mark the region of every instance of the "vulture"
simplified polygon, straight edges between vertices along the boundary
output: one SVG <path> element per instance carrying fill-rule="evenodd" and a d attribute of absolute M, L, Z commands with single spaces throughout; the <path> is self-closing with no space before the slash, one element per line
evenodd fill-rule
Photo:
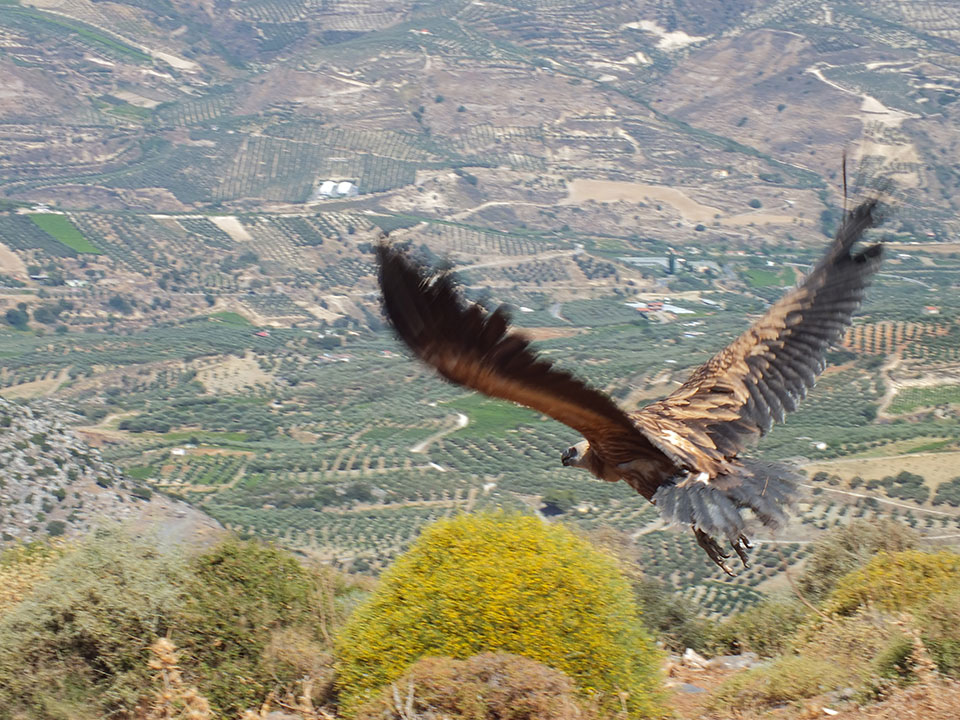
<path fill-rule="evenodd" d="M 527 338 L 510 328 L 509 315 L 502 306 L 491 312 L 463 299 L 450 273 L 428 270 L 385 239 L 376 247 L 384 312 L 399 338 L 417 357 L 449 381 L 484 394 L 527 406 L 572 428 L 585 438 L 562 452 L 561 465 L 585 469 L 604 481 L 623 481 L 656 506 L 667 523 L 691 527 L 697 541 L 712 561 L 729 575 L 727 543 L 748 568 L 746 510 L 772 531 L 782 526 L 797 491 L 798 475 L 783 466 L 760 462 L 741 455 L 747 446 L 796 408 L 825 367 L 825 353 L 849 324 L 883 258 L 880 243 L 853 250 L 863 233 L 879 221 L 878 200 L 867 200 L 846 213 L 831 245 L 807 276 L 766 311 L 753 325 L 696 370 L 669 396 L 632 412 L 621 408 L 611 397 L 534 353 Z"/>

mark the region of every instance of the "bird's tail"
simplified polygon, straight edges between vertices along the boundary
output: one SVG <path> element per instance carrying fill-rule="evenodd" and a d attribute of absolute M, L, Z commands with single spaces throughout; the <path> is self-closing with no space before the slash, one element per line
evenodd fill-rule
<path fill-rule="evenodd" d="M 726 538 L 735 545 L 747 535 L 748 520 L 741 511 L 748 509 L 763 526 L 772 530 L 780 529 L 787 522 L 787 511 L 796 499 L 800 475 L 786 466 L 741 458 L 736 473 L 712 479 L 708 484 L 690 476 L 679 476 L 659 487 L 652 499 L 664 519 L 673 524 L 690 526 L 713 538 Z"/>

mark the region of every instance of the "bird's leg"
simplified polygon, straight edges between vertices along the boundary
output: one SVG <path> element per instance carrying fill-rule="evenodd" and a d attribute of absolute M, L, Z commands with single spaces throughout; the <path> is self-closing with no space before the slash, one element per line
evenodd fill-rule
<path fill-rule="evenodd" d="M 732 543 L 732 546 L 740 558 L 744 568 L 750 568 L 748 553 L 747 551 L 753 547 L 746 536 L 740 535 L 736 542 Z"/>
<path fill-rule="evenodd" d="M 695 526 L 691 526 L 699 545 L 708 555 L 712 561 L 728 575 L 733 578 L 734 574 L 725 563 L 725 559 L 730 557 L 729 553 L 724 553 L 716 540 Z"/>

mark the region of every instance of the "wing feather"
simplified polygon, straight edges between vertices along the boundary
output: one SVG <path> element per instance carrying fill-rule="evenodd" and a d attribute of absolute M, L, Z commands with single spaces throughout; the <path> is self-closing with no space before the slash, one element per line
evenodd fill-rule
<path fill-rule="evenodd" d="M 765 433 L 798 405 L 825 366 L 825 351 L 837 340 L 849 323 L 882 259 L 882 248 L 878 243 L 855 253 L 851 250 L 865 231 L 877 223 L 877 200 L 869 200 L 848 212 L 829 250 L 804 281 L 778 301 L 754 325 L 693 373 L 690 379 L 664 400 L 647 406 L 637 414 L 638 421 L 653 442 L 678 463 L 691 470 L 706 471 L 712 478 L 732 469 L 731 462 L 751 439 Z M 687 440 L 677 445 L 664 438 L 664 430 L 671 430 Z"/>
<path fill-rule="evenodd" d="M 550 361 L 538 357 L 529 347 L 529 341 L 520 334 L 510 331 L 508 315 L 502 307 L 490 313 L 478 305 L 463 301 L 449 273 L 431 275 L 397 248 L 383 243 L 377 247 L 385 313 L 402 341 L 422 360 L 433 367 L 447 380 L 491 396 L 515 402 L 543 413 L 575 429 L 588 439 L 595 451 L 610 462 L 621 462 L 641 454 L 661 454 L 609 396 L 589 386 L 568 372 L 553 367 Z"/>

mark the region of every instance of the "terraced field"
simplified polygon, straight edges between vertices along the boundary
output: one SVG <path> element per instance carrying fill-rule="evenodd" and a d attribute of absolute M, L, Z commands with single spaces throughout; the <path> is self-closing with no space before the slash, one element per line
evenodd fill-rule
<path fill-rule="evenodd" d="M 52 403 L 82 414 L 81 432 L 140 482 L 187 499 L 241 533 L 265 536 L 355 570 L 375 573 L 436 517 L 490 506 L 537 513 L 547 492 L 571 492 L 573 506 L 552 521 L 618 529 L 643 546 L 647 572 L 665 579 L 713 614 L 747 607 L 782 579 L 782 564 L 797 565 L 818 534 L 853 517 L 892 514 L 946 543 L 957 533 L 954 477 L 942 471 L 960 446 L 958 250 L 960 179 L 955 167 L 960 89 L 957 9 L 950 1 L 887 2 L 780 0 L 760 4 L 721 1 L 586 5 L 566 0 L 503 3 L 256 0 L 225 4 L 212 14 L 193 2 L 45 0 L 32 7 L 0 1 L 0 192 L 0 243 L 17 256 L 0 278 L 0 394 Z M 424 260 L 456 271 L 469 299 L 508 305 L 543 353 L 628 404 L 664 394 L 738 333 L 816 261 L 840 214 L 841 154 L 850 149 L 850 180 L 891 177 L 897 205 L 879 234 L 892 248 L 862 314 L 829 356 L 830 367 L 798 412 L 764 439 L 755 453 L 809 468 L 809 486 L 794 523 L 776 540 L 760 536 L 754 568 L 732 582 L 710 569 L 688 534 L 662 528 L 654 509 L 624 486 L 600 483 L 559 466 L 558 454 L 577 438 L 569 429 L 529 411 L 485 400 L 444 384 L 412 363 L 382 324 L 371 250 L 384 232 Z M 335 197 L 320 191 L 344 180 L 359 188 L 358 195 Z"/>
<path fill-rule="evenodd" d="M 117 419 L 103 426 L 91 420 L 87 437 L 110 441 L 103 450 L 139 481 L 192 502 L 240 533 L 269 537 L 354 570 L 377 572 L 410 542 L 426 522 L 454 513 L 495 506 L 537 513 L 549 491 L 569 491 L 575 505 L 558 520 L 589 528 L 612 527 L 633 537 L 644 550 L 646 572 L 669 581 L 708 612 L 723 615 L 748 606 L 781 577 L 783 563 L 801 563 L 809 543 L 823 531 L 854 518 L 893 514 L 931 536 L 953 536 L 960 528 L 960 514 L 930 491 L 921 499 L 905 496 L 901 485 L 869 473 L 858 479 L 855 464 L 880 455 L 891 468 L 920 468 L 920 459 L 954 451 L 960 441 L 956 410 L 911 416 L 905 423 L 875 420 L 887 373 L 943 366 L 910 356 L 909 349 L 928 340 L 950 339 L 958 308 L 944 304 L 935 323 L 922 318 L 927 297 L 915 300 L 916 320 L 857 325 L 800 411 L 766 437 L 758 450 L 764 457 L 811 464 L 810 483 L 794 523 L 776 539 L 760 535 L 753 568 L 731 582 L 709 567 L 689 534 L 663 528 L 655 509 L 623 485 L 598 482 L 558 464 L 559 452 L 577 439 L 572 430 L 528 410 L 477 397 L 441 382 L 405 358 L 389 333 L 359 323 L 333 328 L 307 316 L 287 293 L 238 295 L 236 307 L 165 327 L 124 333 L 73 333 L 40 337 L 4 331 L 3 385 L 10 388 L 65 372 L 58 396 L 96 419 L 100 407 Z M 733 293 L 701 293 L 712 304 L 677 298 L 697 311 L 664 323 L 640 315 L 618 295 L 607 294 L 555 304 L 533 277 L 515 276 L 517 265 L 488 269 L 506 281 L 497 297 L 515 305 L 534 304 L 518 319 L 537 318 L 540 351 L 622 398 L 646 387 L 667 388 L 743 327 L 745 311 L 762 306 Z M 267 242 L 263 227 L 305 238 L 343 220 L 318 216 L 241 218 L 256 243 Z M 187 233 L 179 242 L 188 247 L 189 231 L 228 245 L 211 221 L 182 217 L 151 220 L 173 233 L 173 221 Z M 888 304 L 903 304 L 898 280 L 881 278 L 865 310 L 867 320 L 882 314 Z M 287 316 L 286 325 L 263 333 L 247 319 L 252 315 Z M 902 350 L 900 370 L 889 371 L 885 348 Z M 929 400 L 930 389 L 915 401 L 951 408 L 947 395 Z M 334 280 L 312 281 L 312 287 L 332 288 Z M 339 243 L 331 233 L 320 249 Z"/>

